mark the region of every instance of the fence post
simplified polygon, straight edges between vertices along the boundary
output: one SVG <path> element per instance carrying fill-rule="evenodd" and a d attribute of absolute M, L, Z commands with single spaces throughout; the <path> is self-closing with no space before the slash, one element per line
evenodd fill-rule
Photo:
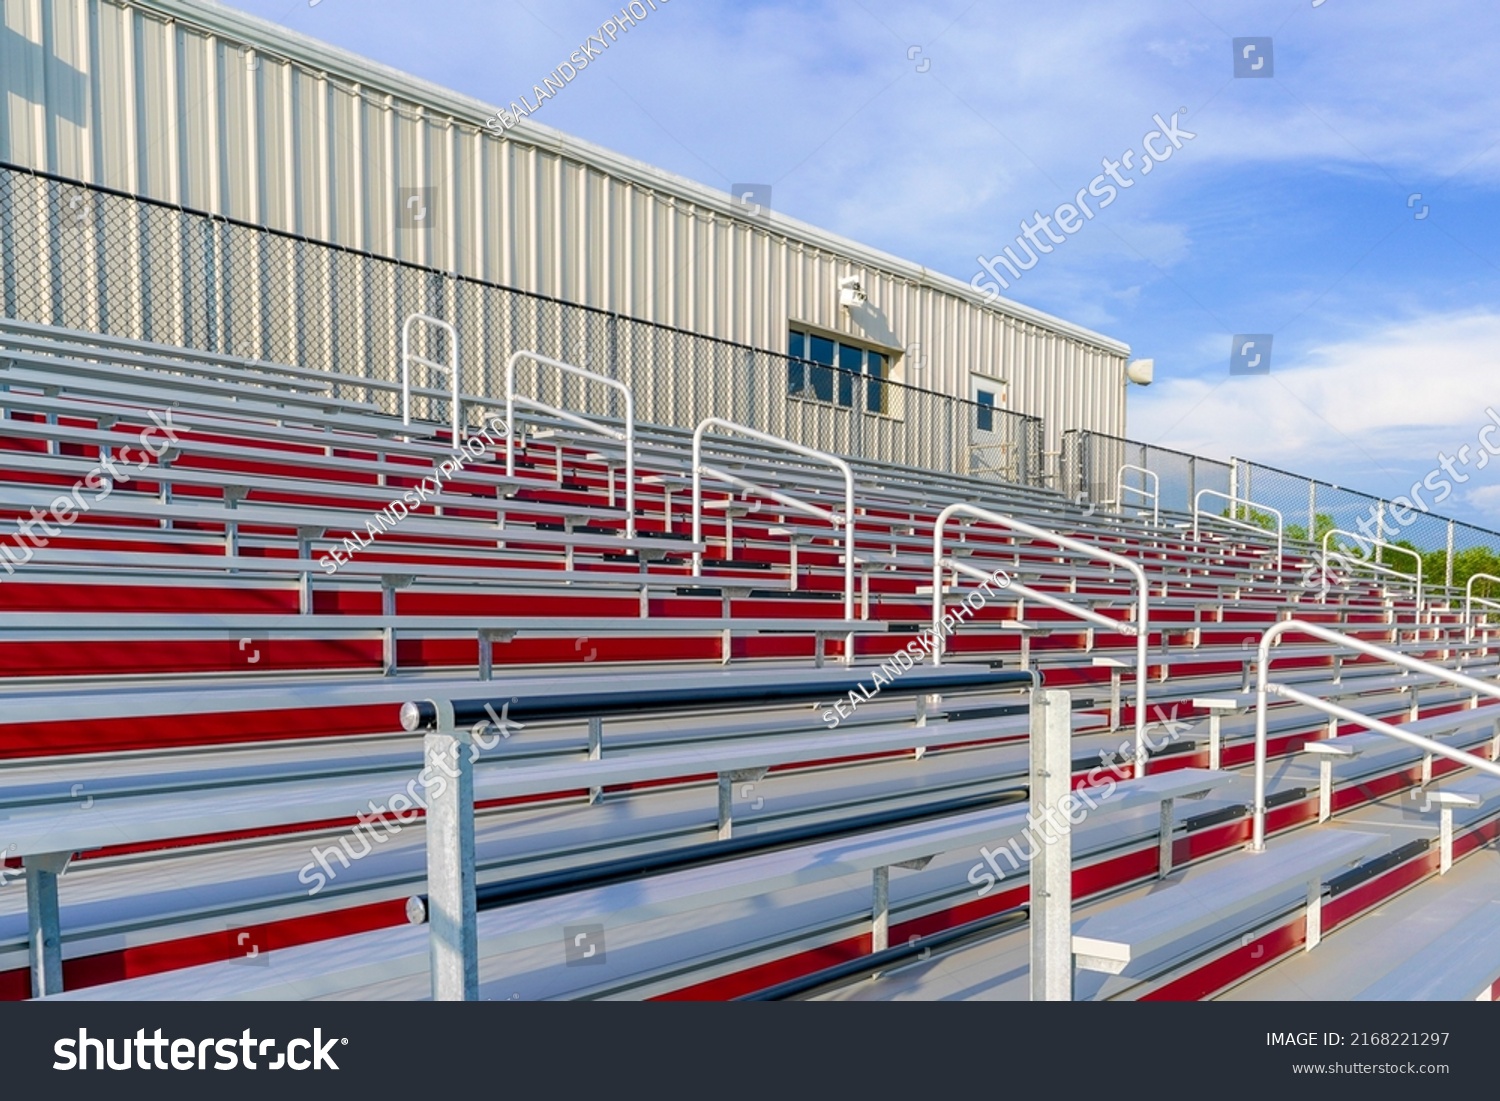
<path fill-rule="evenodd" d="M 1445 577 L 1445 587 L 1452 589 L 1454 576 L 1455 526 L 1455 522 L 1451 518 L 1447 522 L 1447 531 Z"/>
<path fill-rule="evenodd" d="M 1385 509 L 1385 503 L 1383 499 L 1377 499 L 1376 512 L 1376 520 L 1377 538 L 1383 541 L 1386 536 L 1384 519 Z M 1374 545 L 1375 555 L 1375 562 L 1379 564 L 1383 563 L 1383 548 L 1380 542 Z"/>
<path fill-rule="evenodd" d="M 1316 529 L 1316 483 L 1309 478 L 1308 485 L 1308 516 L 1307 537 L 1310 541 L 1317 542 Z"/>
<path fill-rule="evenodd" d="M 1083 494 L 1092 502 L 1093 464 L 1092 433 L 1084 429 L 1077 435 L 1078 449 L 1078 485 L 1069 487 L 1069 495 L 1077 502 L 1079 494 Z"/>
<path fill-rule="evenodd" d="M 864 419 L 870 411 L 870 377 L 862 372 L 850 378 L 849 383 L 853 388 L 853 394 L 850 398 L 849 407 L 849 459 L 868 459 L 864 452 Z"/>
<path fill-rule="evenodd" d="M 1041 458 L 1040 454 L 1041 446 L 1038 422 L 1031 420 L 1022 422 L 1024 441 L 1023 449 L 1024 467 L 1022 474 L 1023 484 L 1029 485 L 1040 484 L 1034 467 Z"/>
<path fill-rule="evenodd" d="M 950 398 L 948 402 L 950 468 L 953 472 L 961 474 L 971 474 L 968 461 L 972 456 L 972 451 L 960 462 L 959 436 L 957 426 L 957 417 L 958 403 Z"/>

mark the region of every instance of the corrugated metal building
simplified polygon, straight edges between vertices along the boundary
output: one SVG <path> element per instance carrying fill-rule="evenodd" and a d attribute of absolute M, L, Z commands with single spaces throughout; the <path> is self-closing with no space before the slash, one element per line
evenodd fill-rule
<path fill-rule="evenodd" d="M 791 332 L 804 355 L 842 343 L 862 350 L 884 378 L 1042 418 L 1050 451 L 1069 427 L 1124 435 L 1126 345 L 1005 300 L 988 306 L 967 284 L 774 213 L 756 212 L 730 196 L 524 120 L 500 137 L 484 127 L 495 108 L 221 6 L 193 0 L 2 0 L 5 16 L 0 49 L 0 162 L 394 261 L 785 355 Z M 67 271 L 53 231 L 38 248 L 35 297 L 71 305 L 38 319 L 119 327 L 123 306 L 89 302 L 77 265 Z M 271 278 L 263 251 L 246 262 L 211 254 L 219 279 L 260 283 L 260 297 L 337 298 L 330 264 L 294 262 Z M 236 309 L 205 302 L 219 345 L 238 346 L 250 327 L 260 348 L 311 357 L 304 333 L 272 343 L 264 332 L 278 323 L 264 304 Z M 349 339 L 368 359 L 363 372 L 388 377 L 387 321 L 365 321 Z M 196 344 L 195 320 L 149 322 L 142 330 Z M 853 309 L 840 307 L 839 280 L 857 275 L 868 302 Z M 127 264 L 146 299 L 163 271 Z M 178 308 L 176 290 L 157 286 L 159 302 L 138 307 L 144 314 Z M 179 227 L 175 267 L 197 254 Z M 126 274 L 91 260 L 101 284 Z M 53 192 L 51 202 L 75 206 L 96 200 Z M 481 336 L 483 358 L 506 352 Z M 9 298 L 24 302 L 28 288 L 14 287 Z M 578 352 L 557 336 L 559 354 Z"/>

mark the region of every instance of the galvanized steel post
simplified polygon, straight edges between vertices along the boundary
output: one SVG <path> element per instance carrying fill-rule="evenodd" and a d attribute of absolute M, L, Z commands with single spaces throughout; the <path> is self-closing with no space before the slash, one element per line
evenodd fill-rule
<path fill-rule="evenodd" d="M 478 996 L 477 918 L 475 871 L 472 730 L 456 728 L 451 700 L 430 700 L 437 712 L 436 729 L 424 737 L 424 776 L 429 777 L 426 816 L 428 913 L 433 1000 L 474 1001 Z"/>
<path fill-rule="evenodd" d="M 1036 851 L 1030 862 L 1030 999 L 1036 1001 L 1072 1001 L 1073 995 L 1071 840 L 1068 801 L 1072 799 L 1071 737 L 1072 733 L 1071 695 L 1065 690 L 1033 689 L 1030 696 L 1030 829 L 1042 835 L 1033 837 L 1030 847 Z"/>
<path fill-rule="evenodd" d="M 58 877 L 64 872 L 72 857 L 72 852 L 29 855 L 24 858 L 32 997 L 63 993 L 63 984 Z"/>

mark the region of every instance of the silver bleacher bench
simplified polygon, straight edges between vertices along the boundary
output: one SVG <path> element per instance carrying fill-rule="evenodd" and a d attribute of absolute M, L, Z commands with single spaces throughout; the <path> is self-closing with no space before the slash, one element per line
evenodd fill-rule
<path fill-rule="evenodd" d="M 795 847 L 727 862 L 479 912 L 478 942 L 481 961 L 526 947 L 552 943 L 561 917 L 609 913 L 611 922 L 620 924 L 691 913 L 704 908 L 842 878 L 875 879 L 893 867 L 917 866 L 937 855 L 956 850 L 974 850 L 1026 825 L 1027 808 L 1023 805 L 965 813 L 940 819 Z M 429 929 L 424 925 L 414 925 L 281 950 L 270 968 L 249 968 L 233 963 L 207 965 L 84 990 L 70 997 L 86 999 L 298 999 L 354 992 L 363 986 L 427 972 Z M 1210 790 L 1228 778 L 1193 769 L 1122 782 L 1108 801 L 1100 803 L 1096 814 L 1131 811 Z"/>
<path fill-rule="evenodd" d="M 1444 931 L 1437 942 L 1418 952 L 1355 996 L 1355 1001 L 1405 1002 L 1412 1001 L 1492 1001 L 1492 988 L 1500 974 L 1500 901 L 1490 901 L 1480 906 L 1456 925 Z"/>
<path fill-rule="evenodd" d="M 1209 867 L 1188 873 L 1182 882 L 1109 907 L 1074 923 L 1073 947 L 1076 969 L 1121 976 L 1135 964 L 1137 973 L 1126 977 L 1138 983 L 1171 968 L 1175 963 L 1209 949 L 1281 913 L 1305 906 L 1310 950 L 1318 942 L 1324 878 L 1392 847 L 1386 835 L 1325 828 L 1292 837 L 1265 851 L 1225 857 Z"/>
<path fill-rule="evenodd" d="M 887 632 L 886 622 L 816 618 L 769 618 L 617 617 L 599 618 L 393 615 L 377 616 L 312 614 L 239 616 L 136 614 L 114 615 L 102 623 L 95 613 L 0 613 L 0 639 L 11 641 L 134 641 L 169 639 L 239 640 L 252 631 L 273 632 L 291 638 L 379 640 L 383 646 L 383 676 L 393 676 L 398 672 L 396 648 L 402 632 L 429 638 L 474 638 L 478 645 L 476 665 L 483 679 L 491 678 L 493 644 L 521 637 L 642 636 L 660 638 L 719 636 L 724 642 L 721 663 L 730 663 L 729 643 L 734 634 L 794 634 L 815 636 L 815 663 L 822 664 L 826 638 Z M 845 654 L 846 665 L 854 655 Z"/>

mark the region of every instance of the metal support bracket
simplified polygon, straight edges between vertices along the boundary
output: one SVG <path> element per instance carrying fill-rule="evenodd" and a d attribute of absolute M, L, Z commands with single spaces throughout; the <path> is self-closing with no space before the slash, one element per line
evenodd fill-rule
<path fill-rule="evenodd" d="M 63 992 L 63 980 L 58 879 L 66 870 L 74 854 L 68 853 L 31 854 L 24 858 L 28 923 L 28 938 L 32 997 L 39 997 Z"/>

